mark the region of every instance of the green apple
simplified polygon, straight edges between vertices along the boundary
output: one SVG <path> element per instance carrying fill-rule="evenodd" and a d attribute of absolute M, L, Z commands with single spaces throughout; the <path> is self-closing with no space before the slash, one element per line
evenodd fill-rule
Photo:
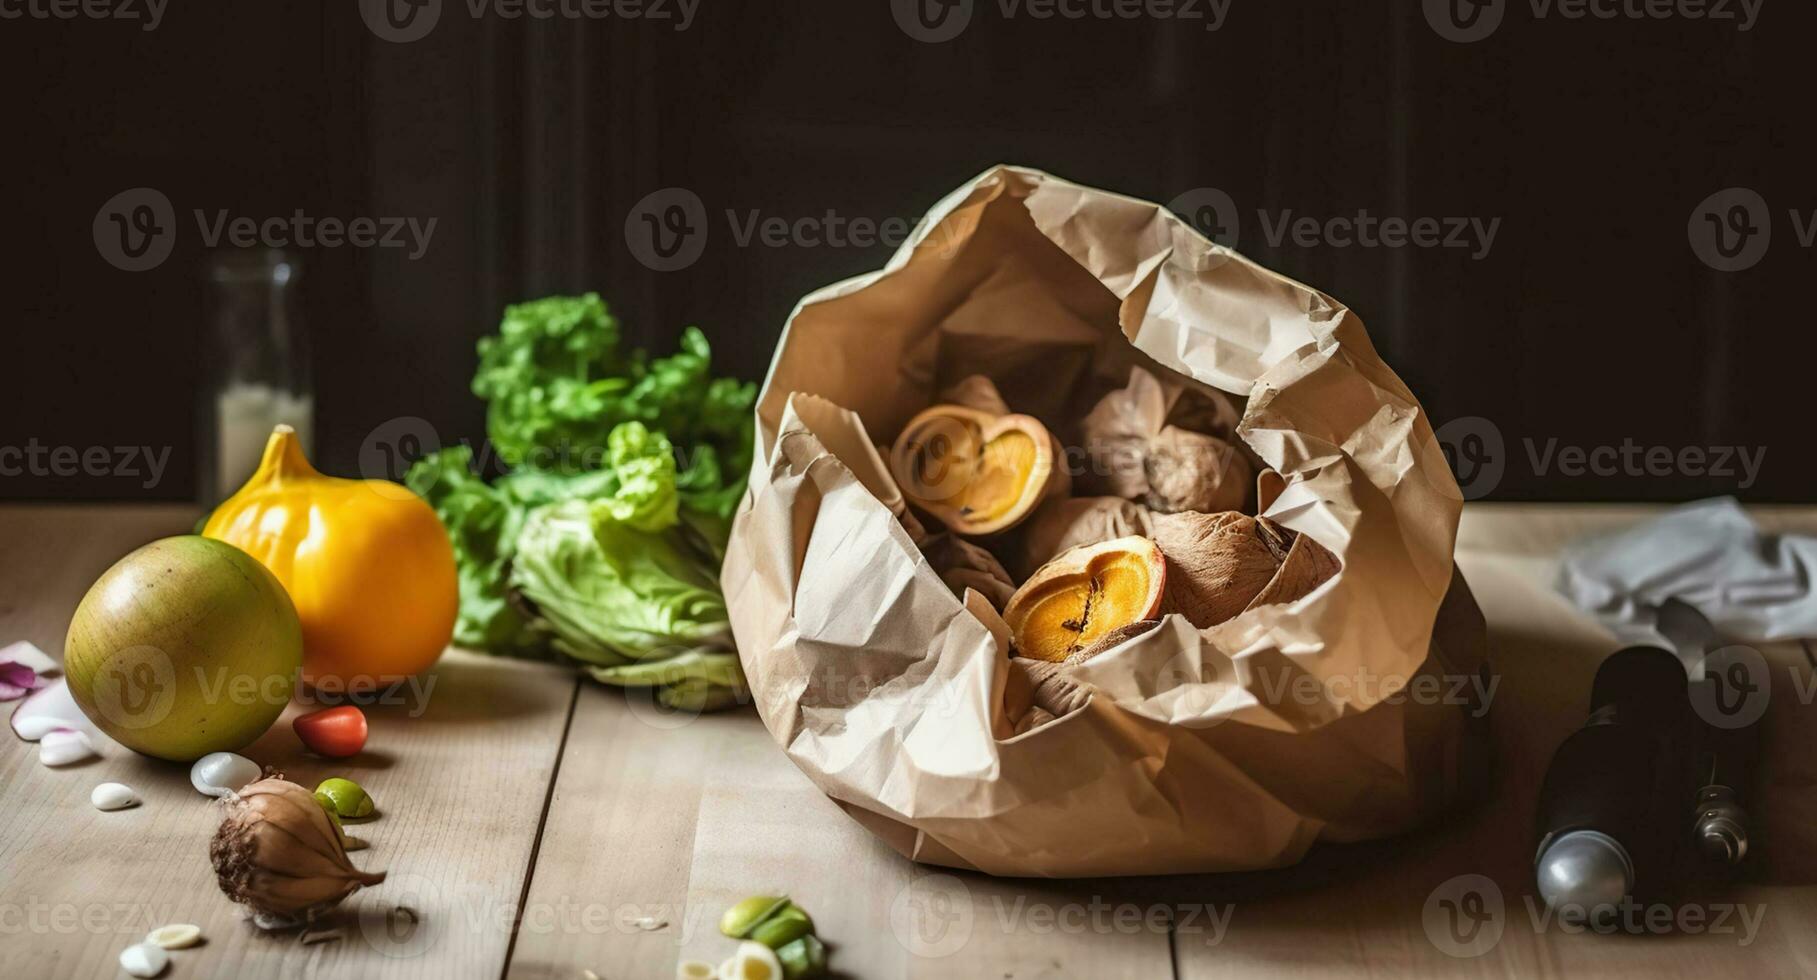
<path fill-rule="evenodd" d="M 95 582 L 77 608 L 66 639 L 65 670 L 71 695 L 87 716 L 106 734 L 140 753 L 169 760 L 191 761 L 212 752 L 236 750 L 257 739 L 275 722 L 290 699 L 303 654 L 299 619 L 284 587 L 259 561 L 229 544 L 194 534 L 157 540 L 126 555 Z"/>

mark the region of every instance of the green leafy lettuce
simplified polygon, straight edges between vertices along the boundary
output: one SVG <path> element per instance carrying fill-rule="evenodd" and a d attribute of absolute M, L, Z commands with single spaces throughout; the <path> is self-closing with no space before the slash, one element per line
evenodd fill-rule
<path fill-rule="evenodd" d="M 733 703 L 744 689 L 717 580 L 728 528 L 751 461 L 753 385 L 710 376 L 710 353 L 704 336 L 692 326 L 684 332 L 679 353 L 660 359 L 621 350 L 619 327 L 597 294 L 543 299 L 507 308 L 498 336 L 482 339 L 473 391 L 488 402 L 488 438 L 509 471 L 488 483 L 468 446 L 449 447 L 416 462 L 405 482 L 432 505 L 446 526 L 457 557 L 461 602 L 454 639 L 460 644 L 506 655 L 574 658 L 607 683 L 655 687 L 664 703 L 704 711 Z"/>
<path fill-rule="evenodd" d="M 685 329 L 676 355 L 651 361 L 641 350 L 621 354 L 619 326 L 596 293 L 578 297 L 554 297 L 508 307 L 497 335 L 479 342 L 480 364 L 472 386 L 475 394 L 488 401 L 487 435 L 503 461 L 512 467 L 565 470 L 585 467 L 619 425 L 634 421 L 667 438 L 680 452 L 676 489 L 690 509 L 727 519 L 736 507 L 751 460 L 753 384 L 711 376 L 709 343 L 696 327 Z"/>

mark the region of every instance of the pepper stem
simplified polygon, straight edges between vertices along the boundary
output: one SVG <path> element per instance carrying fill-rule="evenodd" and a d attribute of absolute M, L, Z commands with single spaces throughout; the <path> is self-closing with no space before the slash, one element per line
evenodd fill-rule
<path fill-rule="evenodd" d="M 258 472 L 276 479 L 304 478 L 318 475 L 303 453 L 302 447 L 293 427 L 287 424 L 278 424 L 274 429 L 263 452 Z"/>

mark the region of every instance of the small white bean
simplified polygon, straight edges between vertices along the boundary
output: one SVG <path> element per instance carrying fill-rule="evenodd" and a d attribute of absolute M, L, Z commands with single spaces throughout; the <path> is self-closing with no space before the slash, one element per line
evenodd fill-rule
<path fill-rule="evenodd" d="M 120 967 L 132 977 L 146 978 L 157 977 L 169 964 L 168 954 L 163 949 L 153 945 L 142 943 L 127 948 L 119 956 Z"/>
<path fill-rule="evenodd" d="M 98 754 L 85 734 L 79 731 L 57 730 L 46 733 L 39 741 L 39 756 L 42 764 L 53 767 L 65 765 L 91 758 Z"/>
<path fill-rule="evenodd" d="M 120 810 L 138 804 L 140 800 L 135 791 L 127 785 L 116 782 L 105 782 L 96 786 L 91 792 L 91 803 L 98 809 L 104 811 Z"/>

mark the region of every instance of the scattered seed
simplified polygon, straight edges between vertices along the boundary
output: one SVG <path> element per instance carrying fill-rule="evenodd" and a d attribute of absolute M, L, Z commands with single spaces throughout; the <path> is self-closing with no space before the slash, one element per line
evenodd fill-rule
<path fill-rule="evenodd" d="M 386 918 L 387 927 L 395 934 L 402 934 L 406 932 L 406 926 L 413 928 L 420 920 L 415 910 L 407 906 L 399 905 L 388 912 Z"/>
<path fill-rule="evenodd" d="M 91 803 L 98 809 L 104 811 L 120 810 L 138 804 L 141 800 L 130 787 L 118 782 L 107 782 L 97 785 L 91 792 Z"/>
<path fill-rule="evenodd" d="M 638 928 L 645 931 L 655 931 L 663 929 L 668 925 L 667 921 L 653 916 L 645 916 L 633 920 L 633 924 Z"/>
<path fill-rule="evenodd" d="M 86 734 L 78 731 L 60 729 L 46 733 L 39 741 L 39 755 L 41 764 L 51 767 L 61 766 L 84 760 L 98 755 Z"/>
<path fill-rule="evenodd" d="M 344 932 L 340 927 L 319 930 L 305 930 L 299 938 L 302 945 L 312 945 L 324 942 L 339 941 L 344 938 Z"/>
<path fill-rule="evenodd" d="M 145 942 L 166 950 L 187 948 L 195 945 L 201 940 L 201 930 L 197 925 L 184 923 L 161 926 L 151 931 L 146 937 Z"/>
<path fill-rule="evenodd" d="M 370 843 L 364 839 L 356 836 L 344 834 L 342 842 L 345 850 L 349 852 L 353 852 L 363 850 L 370 847 Z"/>
<path fill-rule="evenodd" d="M 190 776 L 193 787 L 202 794 L 215 797 L 225 797 L 261 777 L 262 771 L 258 764 L 246 758 L 230 752 L 215 752 L 204 756 L 192 765 Z"/>
<path fill-rule="evenodd" d="M 163 949 L 153 945 L 143 943 L 126 948 L 119 956 L 119 962 L 122 969 L 131 976 L 141 978 L 157 977 L 169 964 L 169 956 Z"/>

